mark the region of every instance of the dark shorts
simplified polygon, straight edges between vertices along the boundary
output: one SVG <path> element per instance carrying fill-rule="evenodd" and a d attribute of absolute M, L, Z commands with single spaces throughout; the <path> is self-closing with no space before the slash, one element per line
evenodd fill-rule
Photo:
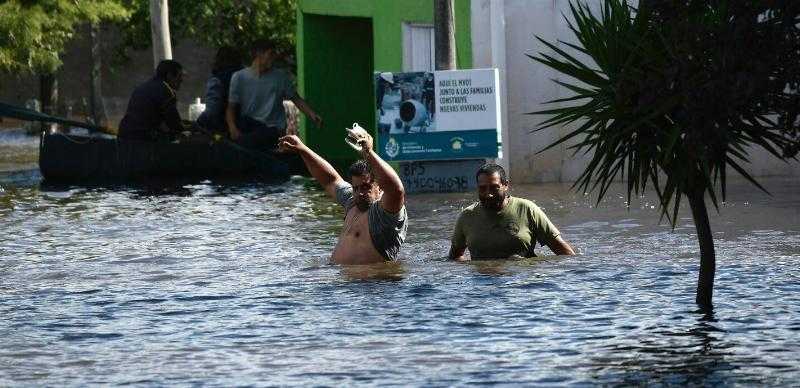
<path fill-rule="evenodd" d="M 275 149 L 279 138 L 283 133 L 278 127 L 268 126 L 261 122 L 245 116 L 237 118 L 237 127 L 243 135 L 235 142 L 247 148 L 263 150 Z"/>

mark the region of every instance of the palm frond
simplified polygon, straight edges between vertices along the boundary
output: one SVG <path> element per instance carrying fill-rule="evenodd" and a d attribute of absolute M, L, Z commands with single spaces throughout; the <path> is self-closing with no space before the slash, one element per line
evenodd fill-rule
<path fill-rule="evenodd" d="M 576 126 L 538 153 L 574 140 L 567 148 L 590 157 L 588 163 L 573 185 L 587 192 L 597 190 L 599 202 L 617 179 L 625 180 L 628 200 L 652 186 L 657 194 L 662 214 L 674 227 L 683 194 L 706 193 L 716 209 L 726 197 L 727 167 L 732 168 L 757 187 L 765 190 L 743 167 L 749 160 L 748 148 L 755 146 L 781 159 L 793 154 L 791 149 L 799 149 L 800 129 L 796 123 L 798 98 L 783 90 L 785 84 L 800 85 L 800 71 L 793 71 L 800 61 L 783 60 L 779 71 L 768 68 L 771 51 L 781 51 L 784 58 L 796 58 L 800 52 L 800 11 L 787 8 L 779 9 L 783 16 L 764 18 L 758 26 L 752 25 L 769 5 L 753 5 L 727 2 L 727 10 L 715 5 L 697 7 L 664 5 L 634 9 L 624 0 L 604 0 L 598 12 L 584 3 L 578 0 L 569 3 L 569 11 L 562 14 L 575 41 L 557 40 L 554 44 L 538 37 L 542 50 L 529 58 L 558 72 L 553 82 L 569 92 L 569 96 L 544 102 L 549 107 L 530 114 L 546 116 L 533 131 L 550 130 L 572 125 Z M 719 45 L 707 37 L 727 36 L 733 39 L 745 30 L 744 26 L 758 29 L 758 34 L 734 45 Z M 744 71 L 762 74 L 764 82 L 756 83 L 736 76 Z M 764 37 L 791 42 L 784 49 Z M 740 51 L 747 44 L 764 55 Z M 783 109 L 784 116 L 776 116 L 776 109 Z M 783 84 L 772 85 L 778 76 Z M 758 39 L 761 46 L 751 44 Z"/>

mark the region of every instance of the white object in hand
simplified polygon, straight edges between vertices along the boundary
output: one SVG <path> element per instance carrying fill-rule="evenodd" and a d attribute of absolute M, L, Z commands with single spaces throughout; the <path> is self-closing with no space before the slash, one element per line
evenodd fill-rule
<path fill-rule="evenodd" d="M 353 123 L 352 128 L 346 128 L 346 133 L 345 142 L 357 151 L 362 151 L 362 147 L 359 143 L 360 141 L 365 139 L 368 135 L 365 129 L 361 127 L 358 123 Z"/>

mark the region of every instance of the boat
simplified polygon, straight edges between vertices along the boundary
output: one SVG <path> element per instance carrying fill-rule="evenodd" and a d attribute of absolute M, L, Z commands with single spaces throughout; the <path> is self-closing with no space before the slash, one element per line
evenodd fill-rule
<path fill-rule="evenodd" d="M 133 182 L 154 179 L 251 179 L 263 181 L 279 181 L 288 179 L 292 175 L 307 175 L 302 160 L 294 154 L 268 153 L 245 148 L 229 140 L 223 139 L 215 140 L 211 137 L 200 134 L 171 142 L 149 142 L 121 139 L 112 136 L 99 134 L 75 134 L 56 133 L 42 133 L 40 140 L 39 167 L 46 183 Z"/>
<path fill-rule="evenodd" d="M 180 136 L 176 140 L 149 142 L 118 138 L 112 130 L 93 124 L 68 119 L 0 102 L 0 117 L 8 117 L 26 121 L 60 124 L 69 129 L 62 131 L 43 131 L 40 136 L 39 166 L 46 183 L 80 184 L 109 182 L 120 183 L 157 179 L 173 179 L 182 181 L 188 179 L 243 179 L 266 181 L 286 180 L 292 175 L 308 175 L 301 158 L 294 154 L 285 154 L 261 151 L 245 147 L 223 136 L 213 135 L 200 128 L 186 136 Z"/>

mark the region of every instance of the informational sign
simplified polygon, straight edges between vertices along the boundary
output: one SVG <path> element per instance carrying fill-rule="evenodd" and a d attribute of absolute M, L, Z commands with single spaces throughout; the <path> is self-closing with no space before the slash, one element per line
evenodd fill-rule
<path fill-rule="evenodd" d="M 395 73 L 381 72 L 375 74 L 376 90 L 376 112 L 378 127 L 378 149 L 381 156 L 388 161 L 414 161 L 492 158 L 498 156 L 500 126 L 498 85 L 499 77 L 497 69 L 479 69 L 429 72 Z"/>

